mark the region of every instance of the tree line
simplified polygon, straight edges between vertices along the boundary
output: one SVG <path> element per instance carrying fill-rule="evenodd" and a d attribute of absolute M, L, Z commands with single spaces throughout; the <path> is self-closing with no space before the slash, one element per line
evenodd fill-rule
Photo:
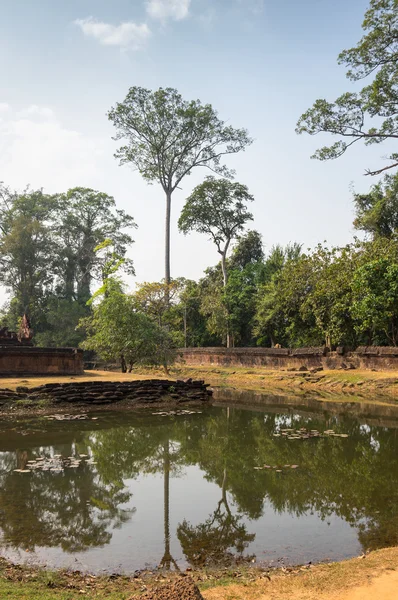
<path fill-rule="evenodd" d="M 40 190 L 27 189 L 20 194 L 0 185 L 0 281 L 10 292 L 10 301 L 3 307 L 2 322 L 11 329 L 18 327 L 19 320 L 25 312 L 30 316 L 35 332 L 35 342 L 42 346 L 77 346 L 85 336 L 76 330 L 78 320 L 89 313 L 87 302 L 91 297 L 94 285 L 106 277 L 106 268 L 113 256 L 123 258 L 123 267 L 133 273 L 133 263 L 125 258 L 128 247 L 133 243 L 131 232 L 136 226 L 132 217 L 116 207 L 114 198 L 104 193 L 86 188 L 75 188 L 63 193 L 49 195 Z M 111 240 L 111 246 L 101 247 L 105 240 Z"/>
<path fill-rule="evenodd" d="M 272 346 L 278 343 L 287 347 L 310 345 L 398 345 L 398 175 L 388 174 L 365 195 L 354 195 L 356 211 L 354 226 L 367 235 L 365 241 L 357 239 L 342 248 L 331 248 L 321 245 L 306 252 L 298 242 L 284 247 L 276 246 L 265 256 L 261 235 L 255 230 L 242 231 L 243 226 L 251 217 L 241 199 L 252 200 L 246 189 L 239 184 L 208 179 L 190 195 L 180 217 L 180 227 L 187 232 L 200 222 L 197 230 L 213 236 L 222 260 L 207 270 L 199 281 L 176 278 L 168 284 L 164 281 L 140 283 L 134 292 L 126 293 L 120 276 L 122 271 L 134 272 L 132 261 L 126 258 L 126 252 L 133 242 L 131 234 L 136 225 L 132 217 L 116 209 L 114 199 L 102 193 L 80 188 L 49 196 L 40 191 L 27 191 L 17 195 L 4 189 L 0 225 L 0 281 L 11 290 L 11 300 L 3 310 L 3 323 L 15 328 L 21 315 L 27 311 L 34 323 L 36 344 L 44 346 L 65 346 L 83 343 L 107 358 L 125 356 L 127 365 L 134 365 L 144 353 L 148 358 L 150 345 L 162 346 L 166 357 L 170 347 L 226 345 L 229 337 L 231 346 Z M 217 188 L 214 216 L 206 198 L 215 183 Z M 220 195 L 219 188 L 225 185 L 229 190 Z M 228 257 L 224 248 L 234 243 Z"/>

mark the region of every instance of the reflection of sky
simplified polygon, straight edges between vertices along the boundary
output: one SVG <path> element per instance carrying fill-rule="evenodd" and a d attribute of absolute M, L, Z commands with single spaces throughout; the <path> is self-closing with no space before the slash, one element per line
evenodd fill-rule
<path fill-rule="evenodd" d="M 377 452 L 380 448 L 380 443 L 375 439 L 373 435 L 371 435 L 370 440 L 370 444 L 373 450 Z M 360 427 L 361 432 L 368 433 L 370 433 L 371 429 L 369 425 L 367 424 L 362 424 Z"/>
<path fill-rule="evenodd" d="M 83 553 L 68 555 L 57 549 L 38 548 L 35 557 L 40 563 L 77 569 L 121 571 L 130 572 L 145 566 L 153 567 L 160 563 L 164 550 L 163 495 L 163 474 L 155 474 L 124 481 L 133 498 L 123 508 L 137 508 L 132 518 L 119 529 L 113 530 L 111 543 L 103 548 L 93 548 Z M 286 512 L 276 513 L 266 500 L 262 517 L 256 521 L 243 518 L 249 533 L 255 533 L 256 537 L 247 550 L 247 554 L 255 554 L 258 560 L 273 561 L 282 558 L 287 562 L 302 563 L 324 559 L 338 559 L 358 554 L 361 549 L 355 529 L 351 528 L 344 520 L 334 516 L 324 521 L 316 514 L 307 514 L 299 518 Z M 186 562 L 176 534 L 177 526 L 185 519 L 195 525 L 204 522 L 215 509 L 221 497 L 221 490 L 216 484 L 206 481 L 199 467 L 191 466 L 183 469 L 179 478 L 170 477 L 170 514 L 171 554 L 181 567 Z M 12 552 L 6 556 L 32 561 L 32 554 Z M 234 504 L 229 496 L 231 509 Z"/>

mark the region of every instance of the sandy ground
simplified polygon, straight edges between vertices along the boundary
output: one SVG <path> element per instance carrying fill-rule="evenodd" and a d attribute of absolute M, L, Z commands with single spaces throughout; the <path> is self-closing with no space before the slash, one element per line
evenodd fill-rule
<path fill-rule="evenodd" d="M 220 587 L 213 588 L 202 592 L 205 600 L 349 600 L 398 600 L 398 548 L 380 550 L 366 557 L 329 565 L 320 565 L 301 575 L 290 577 L 277 576 L 271 577 L 271 581 L 265 578 L 248 584 L 231 584 L 224 588 Z"/>
<path fill-rule="evenodd" d="M 333 592 L 319 593 L 317 589 L 311 590 L 302 590 L 292 591 L 287 594 L 283 591 L 269 590 L 264 593 L 258 589 L 252 591 L 247 587 L 232 585 L 225 589 L 214 589 L 203 593 L 205 600 L 285 600 L 288 598 L 291 600 L 397 600 L 398 596 L 398 572 L 389 574 L 385 574 L 375 579 L 370 582 L 352 589 L 340 592 Z M 262 587 L 267 587 L 266 584 Z"/>

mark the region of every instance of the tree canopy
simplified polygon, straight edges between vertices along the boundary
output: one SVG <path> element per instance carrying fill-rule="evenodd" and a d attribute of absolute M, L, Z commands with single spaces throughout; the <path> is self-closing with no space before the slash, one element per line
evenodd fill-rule
<path fill-rule="evenodd" d="M 247 221 L 253 220 L 253 216 L 247 209 L 246 203 L 255 200 L 249 193 L 248 188 L 244 185 L 224 179 L 219 179 L 209 176 L 203 183 L 196 187 L 188 198 L 182 210 L 178 223 L 179 229 L 185 234 L 194 231 L 208 235 L 216 246 L 218 252 L 221 256 L 224 281 L 225 286 L 227 282 L 226 257 L 231 242 L 243 229 Z"/>
<path fill-rule="evenodd" d="M 166 330 L 158 325 L 147 315 L 135 309 L 133 297 L 124 294 L 118 281 L 110 278 L 107 282 L 104 295 L 98 303 L 94 304 L 92 314 L 81 321 L 81 326 L 86 330 L 87 336 L 81 347 L 93 351 L 104 360 L 120 362 L 123 372 L 129 364 L 130 372 L 136 364 L 163 366 L 167 371 L 168 365 L 174 362 L 176 356 L 171 337 Z"/>
<path fill-rule="evenodd" d="M 338 138 L 333 144 L 318 149 L 312 157 L 321 160 L 335 159 L 344 154 L 350 146 L 362 141 L 366 145 L 382 143 L 386 141 L 398 139 L 398 5 L 397 0 L 371 0 L 362 25 L 365 34 L 355 47 L 341 51 L 337 61 L 348 68 L 346 77 L 354 83 L 370 77 L 370 82 L 358 92 L 345 92 L 333 102 L 322 99 L 316 100 L 312 108 L 308 109 L 299 119 L 296 129 L 297 133 L 307 133 L 314 135 L 321 133 L 329 133 Z M 376 175 L 398 166 L 398 153 L 393 152 L 388 156 L 389 165 L 367 170 L 367 174 Z"/>
<path fill-rule="evenodd" d="M 116 104 L 109 112 L 108 117 L 115 127 L 117 140 L 123 140 L 127 143 L 121 146 L 115 154 L 121 164 L 132 164 L 149 183 L 157 182 L 161 185 L 166 196 L 165 283 L 169 284 L 171 280 L 170 269 L 170 230 L 171 196 L 182 181 L 195 167 L 206 167 L 218 174 L 229 177 L 233 173 L 222 162 L 222 157 L 245 149 L 252 141 L 245 129 L 235 129 L 220 119 L 211 104 L 203 104 L 198 100 L 187 101 L 173 88 L 160 89 L 153 91 L 135 86 L 130 89 L 124 101 Z"/>
<path fill-rule="evenodd" d="M 398 234 L 398 174 L 387 174 L 382 181 L 373 186 L 367 194 L 354 194 L 354 201 L 356 216 L 354 222 L 354 227 L 369 234 L 374 238 L 380 237 L 391 238 Z"/>
<path fill-rule="evenodd" d="M 90 297 L 96 282 L 101 282 L 104 276 L 104 260 L 109 263 L 109 252 L 123 260 L 124 269 L 133 273 L 132 261 L 124 256 L 133 242 L 130 231 L 136 226 L 133 218 L 117 208 L 114 198 L 102 192 L 86 188 L 74 188 L 64 193 L 49 195 L 40 190 L 26 190 L 21 193 L 12 192 L 3 186 L 0 190 L 0 280 L 12 294 L 9 306 L 5 308 L 3 321 L 11 328 L 17 327 L 20 318 L 25 312 L 29 314 L 35 331 L 35 342 L 41 345 L 77 345 L 82 339 L 82 332 L 76 332 L 76 326 L 80 318 L 88 314 L 89 310 L 86 304 Z M 102 253 L 96 251 L 97 246 L 106 243 L 108 249 Z"/>

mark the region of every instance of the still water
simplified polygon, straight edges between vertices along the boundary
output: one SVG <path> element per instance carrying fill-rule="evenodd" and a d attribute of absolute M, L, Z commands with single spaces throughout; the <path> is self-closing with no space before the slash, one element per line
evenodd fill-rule
<path fill-rule="evenodd" d="M 85 420 L 61 422 L 42 419 L 0 422 L 0 554 L 13 560 L 97 572 L 106 571 L 130 573 L 145 567 L 179 568 L 209 564 L 224 565 L 237 557 L 273 565 L 291 564 L 340 559 L 360 554 L 364 550 L 398 544 L 398 422 L 367 421 L 351 417 L 273 407 L 251 410 L 222 405 L 189 414 L 163 416 L 150 413 L 113 412 L 91 415 Z M 320 431 L 332 430 L 349 437 L 324 436 L 296 439 L 294 431 L 282 436 L 282 429 Z"/>

